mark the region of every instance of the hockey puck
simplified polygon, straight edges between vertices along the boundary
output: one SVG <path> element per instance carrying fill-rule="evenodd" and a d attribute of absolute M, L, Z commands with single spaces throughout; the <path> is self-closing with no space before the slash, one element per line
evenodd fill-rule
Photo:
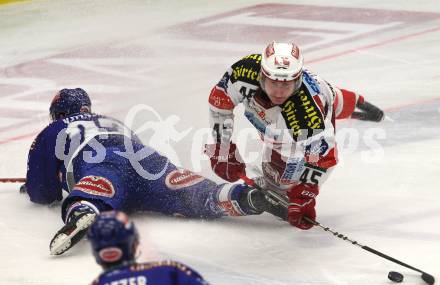
<path fill-rule="evenodd" d="M 390 271 L 388 274 L 388 279 L 394 282 L 399 283 L 403 281 L 404 277 L 401 273 L 393 271 Z"/>

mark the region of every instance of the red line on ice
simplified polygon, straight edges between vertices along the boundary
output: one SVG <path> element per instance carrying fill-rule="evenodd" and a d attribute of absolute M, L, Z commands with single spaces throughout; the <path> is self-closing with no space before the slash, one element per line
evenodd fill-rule
<path fill-rule="evenodd" d="M 435 27 L 437 28 L 434 28 L 415 33 L 402 36 L 390 39 L 380 42 L 363 46 L 360 47 L 355 49 L 350 49 L 330 55 L 325 56 L 307 61 L 307 64 L 320 62 L 332 59 L 363 50 L 365 50 L 385 45 L 390 43 L 394 43 L 400 41 L 410 38 L 422 35 L 429 33 L 440 31 L 440 27 Z"/>
<path fill-rule="evenodd" d="M 414 106 L 419 105 L 425 104 L 433 102 L 440 101 L 440 97 L 432 97 L 434 98 L 430 98 L 421 100 L 414 101 L 399 105 L 394 106 L 387 108 L 384 109 L 384 111 L 389 112 L 397 111 L 406 107 Z"/>
<path fill-rule="evenodd" d="M 32 138 L 37 135 L 37 132 L 33 132 L 35 133 L 30 133 L 23 135 L 18 136 L 9 138 L 5 140 L 0 141 L 0 145 L 2 144 L 6 144 L 12 142 L 12 141 L 16 141 L 29 138 Z"/>

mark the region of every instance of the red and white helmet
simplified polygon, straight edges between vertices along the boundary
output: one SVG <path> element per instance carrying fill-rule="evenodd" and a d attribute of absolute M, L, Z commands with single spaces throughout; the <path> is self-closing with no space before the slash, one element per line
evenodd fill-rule
<path fill-rule="evenodd" d="M 293 43 L 282 43 L 272 42 L 267 46 L 265 50 L 262 54 L 261 69 L 262 74 L 266 77 L 272 80 L 279 81 L 291 81 L 297 79 L 301 76 L 303 68 L 303 57 L 297 45 Z"/>

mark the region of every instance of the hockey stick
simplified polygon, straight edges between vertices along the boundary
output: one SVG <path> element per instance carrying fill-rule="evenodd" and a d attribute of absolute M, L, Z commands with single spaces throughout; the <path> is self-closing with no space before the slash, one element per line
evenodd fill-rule
<path fill-rule="evenodd" d="M 26 182 L 26 178 L 0 178 L 0 183 L 22 183 Z"/>
<path fill-rule="evenodd" d="M 418 272 L 422 273 L 421 277 L 427 284 L 432 285 L 435 283 L 435 278 L 431 275 L 421 270 L 407 264 L 392 257 L 374 249 L 368 246 L 363 245 L 356 241 L 351 239 L 348 237 L 335 231 L 328 227 L 323 226 L 323 225 L 316 221 L 307 217 L 303 217 L 306 221 L 315 225 L 339 238 L 359 247 L 367 251 L 390 261 L 396 263 L 400 265 Z M 275 192 L 268 189 L 264 189 L 258 185 L 251 179 L 243 175 L 240 179 L 244 180 L 247 185 L 254 187 L 278 202 L 282 205 L 287 208 L 289 203 L 284 197 Z"/>
<path fill-rule="evenodd" d="M 385 254 L 374 249 L 368 246 L 363 245 L 356 241 L 351 239 L 348 237 L 335 231 L 328 227 L 324 226 L 318 222 L 307 217 L 303 217 L 306 221 L 315 225 L 319 227 L 325 231 L 327 231 L 334 235 L 334 236 L 346 241 L 363 249 L 374 254 L 393 262 L 405 267 L 411 269 L 420 273 L 422 273 L 421 277 L 427 284 L 432 285 L 436 282 L 433 276 L 423 271 L 405 263 Z"/>

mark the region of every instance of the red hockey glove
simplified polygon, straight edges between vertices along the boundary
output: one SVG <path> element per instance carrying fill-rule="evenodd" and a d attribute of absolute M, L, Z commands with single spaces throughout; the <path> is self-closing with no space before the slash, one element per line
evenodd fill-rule
<path fill-rule="evenodd" d="M 234 182 L 240 179 L 240 175 L 245 175 L 245 170 L 246 166 L 241 157 L 234 143 L 226 144 L 222 144 L 219 143 L 215 144 L 206 144 L 204 152 L 210 157 L 211 165 L 214 172 L 220 177 L 230 182 Z"/>
<path fill-rule="evenodd" d="M 290 224 L 301 229 L 306 230 L 310 229 L 314 224 L 309 223 L 303 219 L 303 215 L 311 219 L 315 220 L 316 216 L 315 205 L 315 197 L 319 194 L 319 190 L 318 185 L 310 184 L 300 184 L 291 188 L 288 192 L 289 200 L 290 204 L 288 208 L 288 220 Z"/>

